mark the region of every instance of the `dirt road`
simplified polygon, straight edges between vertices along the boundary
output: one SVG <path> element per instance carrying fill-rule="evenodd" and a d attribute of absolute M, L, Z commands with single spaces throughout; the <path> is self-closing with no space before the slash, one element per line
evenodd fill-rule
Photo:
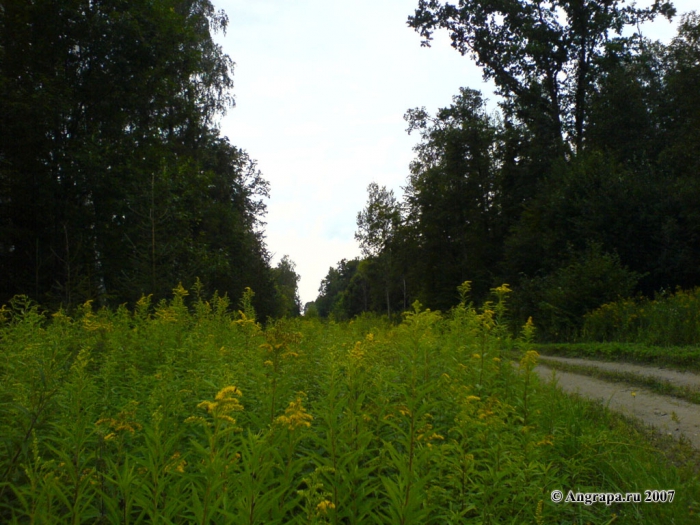
<path fill-rule="evenodd" d="M 624 363 L 614 363 L 581 359 L 541 356 L 540 363 L 535 369 L 542 379 L 550 382 L 553 377 L 564 391 L 579 394 L 590 399 L 599 400 L 611 409 L 641 420 L 663 432 L 678 438 L 683 434 L 696 449 L 700 449 L 700 405 L 654 393 L 643 388 L 619 382 L 611 382 L 583 375 L 554 370 L 545 366 L 548 360 L 571 364 L 590 366 L 621 372 L 631 373 L 641 376 L 651 376 L 661 380 L 665 380 L 677 385 L 700 389 L 700 375 L 675 371 L 652 366 L 643 366 Z"/>

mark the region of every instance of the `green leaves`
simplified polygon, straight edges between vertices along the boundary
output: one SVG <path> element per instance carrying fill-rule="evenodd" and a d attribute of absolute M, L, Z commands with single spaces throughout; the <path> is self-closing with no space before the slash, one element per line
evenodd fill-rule
<path fill-rule="evenodd" d="M 83 308 L 75 320 L 64 313 L 42 326 L 18 321 L 2 329 L 4 356 L 24 363 L 50 349 L 58 363 L 71 356 L 63 374 L 36 381 L 33 369 L 2 366 L 0 397 L 9 408 L 19 395 L 48 400 L 48 389 L 56 390 L 49 410 L 44 410 L 41 424 L 31 424 L 33 406 L 0 412 L 0 424 L 14 457 L 0 456 L 5 477 L 0 486 L 0 520 L 6 522 L 95 523 L 310 523 L 319 524 L 448 523 L 570 522 L 583 516 L 590 522 L 608 522 L 616 512 L 620 523 L 638 523 L 639 506 L 579 508 L 549 503 L 550 490 L 624 491 L 652 485 L 678 486 L 679 504 L 643 508 L 655 522 L 684 521 L 689 504 L 698 495 L 697 479 L 684 478 L 623 424 L 609 419 L 610 414 L 566 397 L 538 381 L 533 371 L 535 352 L 526 353 L 520 373 L 507 363 L 505 348 L 514 343 L 498 330 L 507 317 L 505 303 L 508 287 L 493 289 L 499 301 L 481 312 L 464 303 L 449 320 L 416 304 L 401 326 L 391 326 L 376 317 L 365 316 L 347 324 L 287 319 L 246 334 L 244 326 L 200 297 L 194 314 L 182 307 L 186 291 L 178 287 L 175 299 L 160 304 L 155 315 Z M 281 358 L 275 390 L 271 386 L 271 347 Z M 529 328 L 520 344 L 528 349 Z"/>
<path fill-rule="evenodd" d="M 432 0 L 420 0 L 414 15 L 409 17 L 408 24 L 424 37 L 422 45 L 429 45 L 435 30 L 448 30 L 454 48 L 464 55 L 469 54 L 483 70 L 484 79 L 493 79 L 502 96 L 513 102 L 517 117 L 542 139 L 554 140 L 553 153 L 558 157 L 565 152 L 564 143 L 569 140 L 576 151 L 581 151 L 588 119 L 589 97 L 594 91 L 601 61 L 612 44 L 629 45 L 630 40 L 622 36 L 624 28 L 652 19 L 659 14 L 670 18 L 676 12 L 670 5 L 657 3 L 647 9 L 596 0 L 588 1 L 539 2 L 520 0 L 460 2 L 456 5 Z"/>

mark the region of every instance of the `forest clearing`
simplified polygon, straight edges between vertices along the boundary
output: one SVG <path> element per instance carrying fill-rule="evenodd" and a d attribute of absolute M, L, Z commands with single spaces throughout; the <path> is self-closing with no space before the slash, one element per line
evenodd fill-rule
<path fill-rule="evenodd" d="M 2 452 L 1 518 L 6 523 L 224 523 L 695 523 L 700 508 L 697 466 L 654 448 L 640 430 L 600 405 L 566 395 L 538 378 L 533 325 L 528 322 L 514 340 L 506 323 L 508 286 L 494 289 L 493 301 L 477 309 L 464 300 L 447 315 L 422 309 L 417 303 L 398 326 L 372 315 L 344 323 L 282 318 L 262 328 L 251 305 L 252 291 L 246 292 L 234 314 L 226 297 L 191 297 L 180 285 L 171 300 L 152 305 L 145 297 L 133 309 L 95 310 L 88 303 L 70 316 L 61 310 L 50 314 L 18 299 L 2 310 Z M 554 503 L 551 492 L 643 494 L 647 491 L 674 491 L 673 501 L 649 503 Z"/>

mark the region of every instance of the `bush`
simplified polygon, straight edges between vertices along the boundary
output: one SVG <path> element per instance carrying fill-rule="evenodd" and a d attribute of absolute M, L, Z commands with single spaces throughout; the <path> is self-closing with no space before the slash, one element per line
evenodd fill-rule
<path fill-rule="evenodd" d="M 586 315 L 582 333 L 583 338 L 590 341 L 613 342 L 633 342 L 654 345 L 679 346 L 700 344 L 700 287 L 685 291 L 678 288 L 674 294 L 659 294 L 653 301 L 646 298 L 624 299 L 604 304 Z"/>
<path fill-rule="evenodd" d="M 622 265 L 617 255 L 603 252 L 600 245 L 591 243 L 584 252 L 572 255 L 569 263 L 546 276 L 528 279 L 521 283 L 516 296 L 523 317 L 532 316 L 546 340 L 568 340 L 578 337 L 583 323 L 584 315 L 606 303 L 628 296 L 632 293 L 640 277 L 638 273 L 631 271 Z"/>

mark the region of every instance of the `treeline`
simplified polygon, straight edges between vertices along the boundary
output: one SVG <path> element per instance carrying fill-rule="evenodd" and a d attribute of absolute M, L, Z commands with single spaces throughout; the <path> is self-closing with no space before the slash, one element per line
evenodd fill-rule
<path fill-rule="evenodd" d="M 472 298 L 478 302 L 486 299 L 490 288 L 507 281 L 514 289 L 512 311 L 521 321 L 532 315 L 546 337 L 558 338 L 575 336 L 586 312 L 620 297 L 700 285 L 700 15 L 693 13 L 682 15 L 676 36 L 667 46 L 639 35 L 637 25 L 661 15 L 669 18 L 676 13 L 671 4 L 658 2 L 647 10 L 606 1 L 563 1 L 555 5 L 527 0 L 477 1 L 452 5 L 422 0 L 408 23 L 428 41 L 435 30 L 447 30 L 457 51 L 474 58 L 499 91 L 498 110 L 490 114 L 480 92 L 463 88 L 450 105 L 431 116 L 423 107 L 407 111 L 408 132 L 420 136 L 401 201 L 389 189 L 370 184 L 367 206 L 358 214 L 357 237 L 364 253 L 361 259 L 340 262 L 322 282 L 318 299 L 306 308 L 343 319 L 367 310 L 395 314 L 416 300 L 433 309 L 449 309 L 459 301 L 456 287 L 465 280 L 472 281 Z"/>
<path fill-rule="evenodd" d="M 294 266 L 287 257 L 274 269 L 264 242 L 263 226 L 269 186 L 248 154 L 220 135 L 215 121 L 232 105 L 233 62 L 212 39 L 213 32 L 225 31 L 228 20 L 222 11 L 217 12 L 209 0 L 49 1 L 4 0 L 0 8 L 0 303 L 17 294 L 25 294 L 47 306 L 62 304 L 67 307 L 91 299 L 102 305 L 135 301 L 144 294 L 164 298 L 179 281 L 191 286 L 198 276 L 208 289 L 239 298 L 247 285 L 255 289 L 255 305 L 262 317 L 299 313 Z"/>

